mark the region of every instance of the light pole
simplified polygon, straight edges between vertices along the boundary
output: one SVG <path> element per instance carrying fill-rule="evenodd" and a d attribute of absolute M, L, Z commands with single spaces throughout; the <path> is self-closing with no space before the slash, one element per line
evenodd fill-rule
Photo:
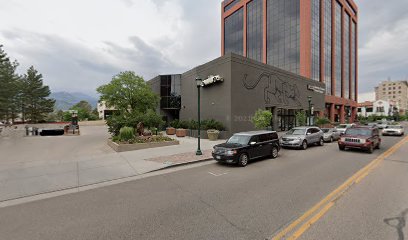
<path fill-rule="evenodd" d="M 310 96 L 308 96 L 308 104 L 309 108 L 308 115 L 308 126 L 311 126 L 311 105 L 312 97 Z"/>
<path fill-rule="evenodd" d="M 196 151 L 196 155 L 202 155 L 202 152 L 200 148 L 200 132 L 201 128 L 200 115 L 200 90 L 202 83 L 202 79 L 199 77 L 198 76 L 195 80 L 196 82 L 198 93 L 198 126 L 198 146 Z"/>

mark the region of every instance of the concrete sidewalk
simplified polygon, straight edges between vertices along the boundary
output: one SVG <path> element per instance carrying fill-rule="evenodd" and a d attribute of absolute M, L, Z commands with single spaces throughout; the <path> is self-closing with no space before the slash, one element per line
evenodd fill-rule
<path fill-rule="evenodd" d="M 101 152 L 90 154 L 83 154 L 84 158 L 74 153 L 82 150 L 79 145 L 72 148 L 73 154 L 67 157 L 60 156 L 45 146 L 52 141 L 71 141 L 76 137 L 63 137 L 41 138 L 8 139 L 8 142 L 0 142 L 3 147 L 0 152 L 0 174 L 0 202 L 19 198 L 68 189 L 72 189 L 113 180 L 130 177 L 173 166 L 187 163 L 212 159 L 211 154 L 211 150 L 213 146 L 226 140 L 213 141 L 203 140 L 201 146 L 203 152 L 203 156 L 195 156 L 195 151 L 197 147 L 197 140 L 193 138 L 179 138 L 180 145 L 118 153 L 114 152 L 109 149 L 105 149 Z M 43 157 L 47 160 L 42 161 L 37 157 L 33 157 L 36 161 L 15 161 L 15 156 L 5 154 L 7 147 L 11 147 L 17 141 L 45 142 L 42 146 L 47 153 Z M 31 157 L 27 149 L 27 158 Z M 14 161 L 6 161 L 9 157 Z M 22 156 L 20 152 L 14 155 Z"/>

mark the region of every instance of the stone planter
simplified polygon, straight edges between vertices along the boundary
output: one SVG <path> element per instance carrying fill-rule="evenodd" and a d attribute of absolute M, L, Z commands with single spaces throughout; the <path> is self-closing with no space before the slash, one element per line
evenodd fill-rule
<path fill-rule="evenodd" d="M 187 134 L 187 129 L 176 129 L 176 136 L 179 137 L 185 137 Z"/>
<path fill-rule="evenodd" d="M 117 152 L 121 152 L 138 150 L 152 148 L 162 147 L 166 146 L 179 145 L 179 141 L 175 140 L 174 141 L 158 142 L 144 143 L 126 144 L 122 144 L 114 142 L 110 139 L 108 139 L 107 143 L 111 148 Z"/>
<path fill-rule="evenodd" d="M 172 135 L 176 134 L 176 129 L 172 127 L 168 127 L 167 129 L 166 127 L 166 134 L 168 135 Z"/>
<path fill-rule="evenodd" d="M 219 134 L 220 132 L 218 130 L 210 129 L 208 130 L 207 131 L 208 138 L 210 141 L 214 141 L 218 140 Z"/>

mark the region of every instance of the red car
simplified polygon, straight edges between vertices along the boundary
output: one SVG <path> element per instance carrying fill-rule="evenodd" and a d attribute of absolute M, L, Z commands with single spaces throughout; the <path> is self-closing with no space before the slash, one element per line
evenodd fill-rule
<path fill-rule="evenodd" d="M 378 128 L 365 127 L 356 127 L 348 128 L 345 133 L 338 142 L 338 146 L 340 150 L 345 150 L 346 148 L 359 149 L 365 150 L 371 153 L 376 149 L 380 149 L 381 140 Z"/>

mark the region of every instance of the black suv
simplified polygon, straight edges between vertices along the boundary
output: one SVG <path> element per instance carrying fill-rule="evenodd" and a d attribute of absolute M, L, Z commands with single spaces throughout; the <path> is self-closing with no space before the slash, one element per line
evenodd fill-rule
<path fill-rule="evenodd" d="M 220 162 L 232 163 L 236 163 L 240 166 L 244 167 L 248 164 L 249 160 L 263 157 L 267 156 L 271 156 L 272 158 L 276 158 L 280 149 L 279 139 L 277 133 L 274 131 L 253 131 L 251 132 L 247 132 L 237 133 L 232 136 L 226 143 L 216 145 L 213 150 L 212 155 L 214 159 Z"/>

